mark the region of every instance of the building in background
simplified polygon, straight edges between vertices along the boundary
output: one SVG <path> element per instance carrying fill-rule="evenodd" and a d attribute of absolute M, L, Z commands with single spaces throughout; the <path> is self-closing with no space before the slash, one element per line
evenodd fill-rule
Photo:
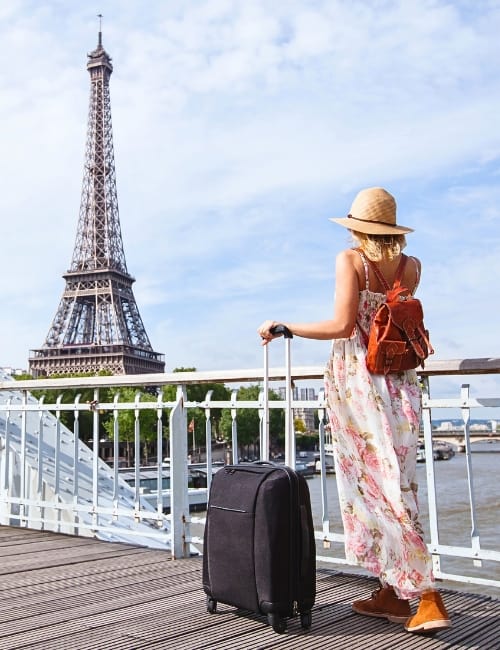
<path fill-rule="evenodd" d="M 315 419 L 315 415 L 316 409 L 312 408 L 299 407 L 293 409 L 293 414 L 294 420 L 300 419 L 304 424 L 306 432 L 312 432 L 316 430 Z M 316 401 L 318 396 L 314 388 L 293 387 L 292 398 L 295 401 Z M 286 395 L 286 391 L 285 387 L 278 387 L 277 389 L 273 389 L 280 397 L 280 399 L 284 400 Z"/>

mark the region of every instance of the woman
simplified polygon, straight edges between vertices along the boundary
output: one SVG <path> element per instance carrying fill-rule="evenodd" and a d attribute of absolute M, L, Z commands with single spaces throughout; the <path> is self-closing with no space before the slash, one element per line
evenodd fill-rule
<path fill-rule="evenodd" d="M 418 519 L 416 462 L 421 406 L 421 391 L 415 370 L 385 375 L 371 374 L 366 367 L 366 338 L 373 316 L 385 298 L 385 291 L 372 263 L 392 287 L 406 242 L 405 235 L 413 230 L 396 223 L 396 203 L 392 195 L 382 188 L 367 188 L 357 195 L 346 218 L 330 219 L 350 230 L 358 247 L 340 252 L 337 257 L 334 314 L 331 320 L 308 323 L 284 323 L 295 336 L 332 341 L 331 354 L 325 372 L 326 401 L 336 458 L 336 472 L 346 543 L 346 557 L 350 563 L 363 567 L 379 577 L 380 587 L 367 599 L 354 602 L 352 606 L 356 613 L 402 623 L 409 632 L 433 632 L 451 625 L 440 595 L 435 589 L 431 558 L 423 539 L 423 532 Z M 418 286 L 421 267 L 419 259 L 409 257 L 405 266 L 401 283 L 414 293 Z M 257 329 L 265 345 L 275 338 L 270 330 L 279 322 L 267 320 Z M 409 599 L 420 597 L 417 613 L 412 616 Z"/>

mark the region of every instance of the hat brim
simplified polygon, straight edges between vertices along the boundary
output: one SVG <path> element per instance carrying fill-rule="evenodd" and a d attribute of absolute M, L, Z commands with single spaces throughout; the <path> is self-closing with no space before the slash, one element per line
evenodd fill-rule
<path fill-rule="evenodd" d="M 355 220 L 351 218 L 345 217 L 343 218 L 330 218 L 329 220 L 338 224 L 350 230 L 370 234 L 405 234 L 415 231 L 411 228 L 397 225 L 394 226 L 373 221 L 367 221 Z"/>

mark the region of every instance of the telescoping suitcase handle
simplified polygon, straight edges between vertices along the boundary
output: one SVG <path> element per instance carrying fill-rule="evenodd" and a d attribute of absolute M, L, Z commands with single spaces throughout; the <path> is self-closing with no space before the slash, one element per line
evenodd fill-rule
<path fill-rule="evenodd" d="M 295 470 L 295 464 L 296 456 L 292 409 L 292 389 L 291 370 L 290 341 L 293 337 L 292 332 L 284 324 L 278 324 L 270 329 L 271 334 L 282 334 L 285 339 L 285 362 L 286 368 L 285 387 L 285 464 Z M 261 439 L 261 459 L 265 461 L 269 461 L 269 371 L 268 346 L 264 346 L 264 372 L 263 395 L 263 417 Z"/>
<path fill-rule="evenodd" d="M 278 324 L 270 329 L 270 333 L 274 335 L 277 334 L 282 334 L 286 339 L 290 339 L 294 338 L 292 333 L 286 326 L 282 324 Z"/>

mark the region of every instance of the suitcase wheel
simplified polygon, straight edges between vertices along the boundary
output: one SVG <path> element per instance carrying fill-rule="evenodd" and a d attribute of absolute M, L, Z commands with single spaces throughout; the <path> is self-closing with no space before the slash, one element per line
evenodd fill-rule
<path fill-rule="evenodd" d="M 307 611 L 309 612 L 302 612 L 300 616 L 300 619 L 302 628 L 308 629 L 311 627 L 312 623 L 312 615 L 311 611 Z"/>
<path fill-rule="evenodd" d="M 269 625 L 272 626 L 273 630 L 278 633 L 284 633 L 287 628 L 287 624 L 286 619 L 278 614 L 271 613 L 267 615 Z"/>
<path fill-rule="evenodd" d="M 211 597 L 207 596 L 206 600 L 207 612 L 211 614 L 216 613 L 217 609 L 217 601 Z"/>

